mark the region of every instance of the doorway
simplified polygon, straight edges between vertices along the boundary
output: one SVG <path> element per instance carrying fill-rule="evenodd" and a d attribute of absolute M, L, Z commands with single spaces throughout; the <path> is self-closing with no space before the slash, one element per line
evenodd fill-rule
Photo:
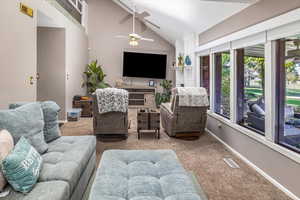
<path fill-rule="evenodd" d="M 39 13 L 37 32 L 37 101 L 48 101 L 50 100 L 56 102 L 61 108 L 59 115 L 59 120 L 66 120 L 66 71 L 65 34 L 65 29 L 63 28 L 57 27 L 52 23 L 50 18 L 46 18 L 42 13 Z"/>

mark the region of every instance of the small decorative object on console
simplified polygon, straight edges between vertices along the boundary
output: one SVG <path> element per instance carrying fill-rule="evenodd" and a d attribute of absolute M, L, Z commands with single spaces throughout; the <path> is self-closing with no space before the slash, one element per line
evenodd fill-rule
<path fill-rule="evenodd" d="M 149 83 L 149 87 L 155 87 L 155 81 L 154 80 L 150 80 Z"/>

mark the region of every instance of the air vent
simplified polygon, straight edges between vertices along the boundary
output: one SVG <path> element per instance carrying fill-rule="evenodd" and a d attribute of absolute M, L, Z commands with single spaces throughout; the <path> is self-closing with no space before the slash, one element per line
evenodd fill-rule
<path fill-rule="evenodd" d="M 223 159 L 225 163 L 229 166 L 234 169 L 237 169 L 241 167 L 231 158 L 225 158 Z"/>

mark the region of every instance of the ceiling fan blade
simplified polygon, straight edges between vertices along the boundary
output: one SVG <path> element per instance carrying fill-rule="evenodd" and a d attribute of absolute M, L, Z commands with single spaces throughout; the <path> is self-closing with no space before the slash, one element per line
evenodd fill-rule
<path fill-rule="evenodd" d="M 143 20 L 145 18 L 150 16 L 151 15 L 147 12 L 145 11 L 141 13 L 136 13 L 136 17 L 141 20 Z"/>
<path fill-rule="evenodd" d="M 127 21 L 132 18 L 132 14 L 130 14 L 126 15 L 122 20 L 121 19 L 119 23 L 122 24 L 123 24 Z"/>
<path fill-rule="evenodd" d="M 141 40 L 145 41 L 154 42 L 154 39 L 146 38 L 141 38 Z"/>
<path fill-rule="evenodd" d="M 118 35 L 114 37 L 118 38 L 122 38 L 127 39 L 130 37 L 122 35 Z"/>
<path fill-rule="evenodd" d="M 160 29 L 160 26 L 157 25 L 146 19 L 143 20 L 143 21 L 150 24 L 151 25 L 158 29 Z"/>
<path fill-rule="evenodd" d="M 143 21 L 141 24 L 141 31 L 142 33 L 146 31 L 147 30 L 147 26 Z"/>

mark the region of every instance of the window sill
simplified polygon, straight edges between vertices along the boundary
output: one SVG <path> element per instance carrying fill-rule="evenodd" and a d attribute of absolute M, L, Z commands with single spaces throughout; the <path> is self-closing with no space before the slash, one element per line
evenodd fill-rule
<path fill-rule="evenodd" d="M 221 122 L 229 126 L 239 132 L 265 145 L 275 151 L 276 151 L 281 154 L 294 161 L 299 164 L 300 164 L 300 154 L 283 147 L 280 145 L 268 140 L 267 138 L 255 132 L 244 127 L 239 125 L 232 122 L 228 119 L 224 118 L 221 116 L 217 114 L 212 112 L 213 111 L 208 111 L 208 115 Z"/>

